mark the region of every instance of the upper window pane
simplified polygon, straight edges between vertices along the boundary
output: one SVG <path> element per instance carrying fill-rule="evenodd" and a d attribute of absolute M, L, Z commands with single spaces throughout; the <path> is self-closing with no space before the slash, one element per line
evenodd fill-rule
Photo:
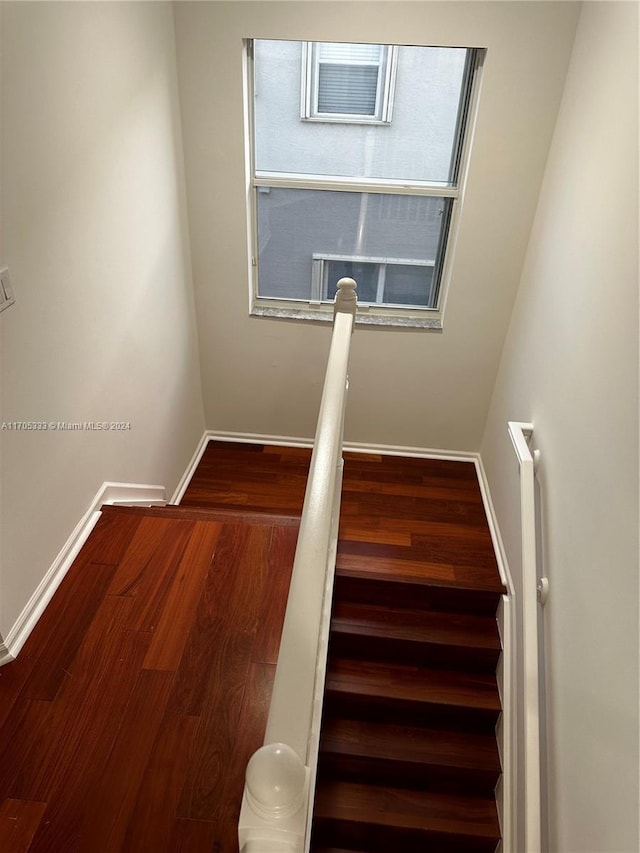
<path fill-rule="evenodd" d="M 456 48 L 310 43 L 256 39 L 254 43 L 255 141 L 255 167 L 258 172 L 388 180 L 421 181 L 454 185 L 466 76 L 468 49 Z M 303 111 L 300 107 L 302 89 Z"/>

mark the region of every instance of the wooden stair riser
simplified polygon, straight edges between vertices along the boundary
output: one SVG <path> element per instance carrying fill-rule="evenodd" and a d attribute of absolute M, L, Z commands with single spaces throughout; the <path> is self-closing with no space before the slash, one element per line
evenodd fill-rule
<path fill-rule="evenodd" d="M 409 726 L 418 726 L 423 725 L 431 727 L 441 726 L 445 728 L 482 734 L 489 734 L 495 731 L 499 713 L 493 710 L 452 707 L 444 703 L 440 704 L 366 696 L 355 694 L 336 693 L 328 689 L 325 695 L 325 715 L 341 717 L 349 719 L 363 719 L 383 723 L 396 723 Z"/>
<path fill-rule="evenodd" d="M 431 668 L 448 669 L 461 671 L 495 673 L 499 657 L 499 650 L 456 646 L 367 636 L 332 630 L 330 644 L 332 656 L 403 664 L 410 663 Z"/>
<path fill-rule="evenodd" d="M 320 757 L 321 774 L 318 779 L 331 778 L 358 783 L 410 788 L 414 790 L 433 791 L 452 794 L 471 795 L 492 798 L 500 775 L 500 770 L 465 769 L 364 757 L 344 755 L 325 751 L 321 748 Z"/>
<path fill-rule="evenodd" d="M 380 826 L 374 823 L 370 824 L 352 823 L 348 821 L 322 818 L 316 818 L 314 825 L 314 853 L 318 853 L 322 844 L 339 845 L 351 851 L 362 851 L 362 853 L 494 853 L 499 840 L 499 834 L 494 838 L 480 838 L 461 835 L 415 830 L 399 827 Z"/>

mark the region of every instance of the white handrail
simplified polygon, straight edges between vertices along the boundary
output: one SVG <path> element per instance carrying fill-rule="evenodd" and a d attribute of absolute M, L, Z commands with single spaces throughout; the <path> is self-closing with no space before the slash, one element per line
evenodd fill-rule
<path fill-rule="evenodd" d="M 249 762 L 239 823 L 239 846 L 242 853 L 265 853 L 272 851 L 295 853 L 308 849 L 316 770 L 336 551 L 342 478 L 342 451 L 349 351 L 356 309 L 355 282 L 348 278 L 339 280 L 334 309 L 334 327 L 303 509 L 264 743 Z"/>
<path fill-rule="evenodd" d="M 539 670 L 538 601 L 544 604 L 548 590 L 547 578 L 538 579 L 536 545 L 535 470 L 539 460 L 539 450 L 531 452 L 529 445 L 534 426 L 530 423 L 508 422 L 508 429 L 519 464 L 520 473 L 522 571 L 523 646 L 524 654 L 524 726 L 525 850 L 529 853 L 538 853 L 541 849 L 541 802 Z"/>

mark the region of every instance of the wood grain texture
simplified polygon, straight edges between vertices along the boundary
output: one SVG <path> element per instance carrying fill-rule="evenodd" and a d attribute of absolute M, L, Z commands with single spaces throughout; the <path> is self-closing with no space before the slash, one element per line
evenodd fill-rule
<path fill-rule="evenodd" d="M 381 606 L 337 599 L 335 604 L 331 626 L 332 654 L 340 657 L 365 659 L 373 657 L 377 660 L 401 664 L 411 661 L 421 666 L 486 671 L 495 671 L 499 659 L 500 641 L 496 620 L 494 616 Z"/>
<path fill-rule="evenodd" d="M 500 710 L 500 703 L 495 676 L 483 673 L 470 673 L 425 669 L 417 666 L 399 665 L 390 666 L 384 662 L 340 659 L 332 659 L 326 682 L 326 690 L 331 693 L 364 696 L 372 700 L 396 700 L 403 702 L 495 711 L 496 715 Z"/>
<path fill-rule="evenodd" d="M 220 533 L 220 525 L 213 522 L 196 521 L 194 525 L 188 542 L 182 554 L 174 580 L 167 593 L 162 611 L 155 627 L 153 637 L 144 664 L 145 668 L 175 671 L 179 664 L 193 618 L 193 614 L 200 599 Z"/>
<path fill-rule="evenodd" d="M 462 731 L 434 729 L 418 726 L 409 728 L 395 724 L 383 724 L 362 720 L 339 719 L 327 721 L 323 731 L 322 748 L 337 753 L 412 763 L 420 765 L 431 764 L 468 769 L 480 768 L 499 773 L 500 765 L 495 737 Z"/>
<path fill-rule="evenodd" d="M 136 801 L 127 824 L 126 834 L 122 844 L 122 851 L 166 850 L 167 839 L 171 837 L 175 828 L 177 808 L 189 763 L 192 759 L 192 752 L 199 718 L 166 713 L 158 729 L 144 774 L 145 783 L 139 785 Z"/>
<path fill-rule="evenodd" d="M 448 851 L 476 853 L 494 851 L 500 837 L 495 801 L 454 795 L 343 782 L 329 782 L 318 785 L 316 804 L 317 835 L 327 834 L 336 839 L 339 844 L 367 851 L 435 851 L 442 853 Z"/>
<path fill-rule="evenodd" d="M 0 726 L 0 852 L 79 853 L 118 851 L 237 851 L 237 822 L 247 760 L 262 743 L 273 681 L 274 666 L 297 532 L 296 518 L 262 515 L 190 513 L 110 507 L 97 527 L 97 545 L 89 539 L 46 614 L 48 633 L 30 641 L 30 653 L 0 670 L 0 699 L 4 699 Z"/>
<path fill-rule="evenodd" d="M 334 783 L 321 787 L 317 794 L 317 815 L 357 822 L 391 826 L 398 824 L 407 828 L 426 829 L 457 834 L 482 835 L 498 842 L 499 830 L 495 803 L 490 800 L 437 795 L 399 789 L 390 789 L 346 783 Z M 375 822 L 371 817 L 372 813 L 376 815 Z"/>
<path fill-rule="evenodd" d="M 21 694 L 25 684 L 37 662 L 37 658 L 25 653 L 24 648 L 18 659 L 0 668 L 0 729 L 6 720 L 18 698 Z"/>
<path fill-rule="evenodd" d="M 37 802 L 10 799 L 6 799 L 0 807 L 0 853 L 25 853 L 29 850 L 31 842 L 46 809 L 46 804 Z"/>

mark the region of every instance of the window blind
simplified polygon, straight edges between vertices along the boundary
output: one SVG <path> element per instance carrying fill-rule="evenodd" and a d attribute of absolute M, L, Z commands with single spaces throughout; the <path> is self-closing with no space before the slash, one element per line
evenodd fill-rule
<path fill-rule="evenodd" d="M 376 99 L 378 79 L 378 65 L 359 65 L 326 63 L 320 62 L 318 69 L 318 112 L 374 116 L 376 112 Z"/>

